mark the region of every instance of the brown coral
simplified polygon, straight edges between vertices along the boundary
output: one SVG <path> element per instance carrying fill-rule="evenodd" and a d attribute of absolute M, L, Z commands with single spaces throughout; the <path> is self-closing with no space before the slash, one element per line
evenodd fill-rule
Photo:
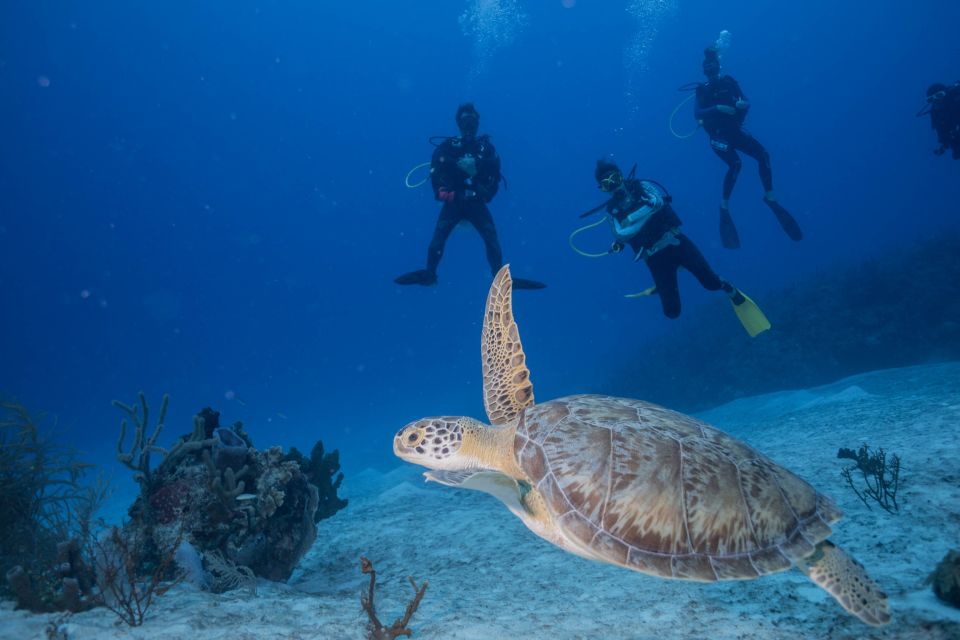
<path fill-rule="evenodd" d="M 393 640 L 399 636 L 410 636 L 414 633 L 408 626 L 411 618 L 418 608 L 428 586 L 428 582 L 424 581 L 419 588 L 412 576 L 407 577 L 415 593 L 413 598 L 408 604 L 402 618 L 398 618 L 388 627 L 384 626 L 377 616 L 375 602 L 376 571 L 368 558 L 361 556 L 361 569 L 362 573 L 370 576 L 367 593 L 361 593 L 361 604 L 368 617 L 368 639 L 373 640 Z"/>

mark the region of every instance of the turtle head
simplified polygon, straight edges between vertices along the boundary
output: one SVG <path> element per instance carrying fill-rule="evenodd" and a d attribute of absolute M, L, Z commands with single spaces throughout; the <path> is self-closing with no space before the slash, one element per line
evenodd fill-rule
<path fill-rule="evenodd" d="M 455 470 L 470 468 L 474 462 L 464 451 L 464 444 L 469 449 L 480 430 L 485 428 L 484 424 L 470 418 L 445 416 L 422 418 L 406 425 L 396 433 L 393 442 L 394 453 L 403 460 L 432 469 Z"/>

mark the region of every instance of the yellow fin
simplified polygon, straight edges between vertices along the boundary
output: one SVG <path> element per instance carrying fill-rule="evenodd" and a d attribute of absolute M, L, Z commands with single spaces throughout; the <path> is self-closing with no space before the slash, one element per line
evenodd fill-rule
<path fill-rule="evenodd" d="M 624 298 L 637 298 L 650 296 L 656 294 L 656 286 L 652 286 L 640 292 L 629 294 L 625 294 Z"/>
<path fill-rule="evenodd" d="M 770 329 L 771 325 L 769 321 L 753 300 L 741 292 L 739 292 L 744 299 L 740 304 L 736 304 L 731 300 L 735 312 L 737 316 L 744 328 L 751 337 L 755 337 L 761 333 Z"/>

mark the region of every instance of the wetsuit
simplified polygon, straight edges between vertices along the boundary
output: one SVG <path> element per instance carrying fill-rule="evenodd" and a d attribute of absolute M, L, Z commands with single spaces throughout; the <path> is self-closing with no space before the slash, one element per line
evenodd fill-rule
<path fill-rule="evenodd" d="M 448 237 L 459 222 L 466 220 L 478 231 L 486 247 L 486 255 L 491 271 L 495 275 L 502 265 L 502 253 L 493 219 L 486 205 L 497 193 L 501 177 L 500 160 L 487 135 L 476 137 L 451 137 L 438 146 L 433 153 L 431 164 L 431 182 L 436 200 L 444 201 L 428 250 L 427 270 L 435 277 Z M 458 166 L 458 160 L 469 156 L 475 160 L 476 174 L 473 178 Z M 445 201 L 441 196 L 441 191 L 454 192 L 453 201 Z"/>
<path fill-rule="evenodd" d="M 735 108 L 737 101 L 746 98 L 735 79 L 728 75 L 713 78 L 697 87 L 695 116 L 709 135 L 712 147 L 717 155 L 727 164 L 728 168 L 723 184 L 723 201 L 729 200 L 741 169 L 742 164 L 737 151 L 741 151 L 758 161 L 760 177 L 765 191 L 769 193 L 773 189 L 771 164 L 769 155 L 761 143 L 742 127 L 749 107 L 745 109 L 737 109 L 736 114 L 726 114 L 716 109 L 717 105 L 725 105 Z"/>
<path fill-rule="evenodd" d="M 682 222 L 669 203 L 669 196 L 662 198 L 653 191 L 644 188 L 642 181 L 634 179 L 627 179 L 606 208 L 618 245 L 629 244 L 636 254 L 636 259 L 644 259 L 653 278 L 657 293 L 660 297 L 664 314 L 671 319 L 680 316 L 681 306 L 677 275 L 678 268 L 682 267 L 694 275 L 704 288 L 711 291 L 722 289 L 729 294 L 735 293 L 735 289 L 715 273 L 697 247 L 679 229 Z"/>
<path fill-rule="evenodd" d="M 939 146 L 937 152 L 942 153 L 947 149 L 951 149 L 953 159 L 960 159 L 960 82 L 945 90 L 947 95 L 930 106 L 931 125 L 937 134 Z"/>

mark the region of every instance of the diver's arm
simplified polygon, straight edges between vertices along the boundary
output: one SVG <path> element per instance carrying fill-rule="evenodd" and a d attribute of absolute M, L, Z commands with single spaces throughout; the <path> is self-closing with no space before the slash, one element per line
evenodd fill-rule
<path fill-rule="evenodd" d="M 750 104 L 749 100 L 744 93 L 736 80 L 731 77 L 729 77 L 734 89 L 733 94 L 737 96 L 737 100 L 735 105 L 738 110 L 747 110 L 750 108 Z"/>
<path fill-rule="evenodd" d="M 500 166 L 501 162 L 494 146 L 488 141 L 484 143 L 485 148 L 483 154 L 476 159 L 477 179 L 485 182 L 490 179 L 498 177 L 500 172 Z"/>
<path fill-rule="evenodd" d="M 627 240 L 637 234 L 643 225 L 643 222 L 638 222 L 625 226 L 619 221 L 611 215 L 609 218 L 614 234 L 618 241 L 621 240 Z"/>
<path fill-rule="evenodd" d="M 719 113 L 715 105 L 706 105 L 706 96 L 703 95 L 698 91 L 696 98 L 696 104 L 694 112 L 695 119 L 702 120 L 708 117 Z"/>
<path fill-rule="evenodd" d="M 459 199 L 464 195 L 455 193 L 463 190 L 463 183 L 456 162 L 459 156 L 448 139 L 435 149 L 431 161 L 431 183 L 436 201 L 450 202 L 455 197 Z"/>
<path fill-rule="evenodd" d="M 490 202 L 496 194 L 498 190 L 501 177 L 501 161 L 493 146 L 488 143 L 483 156 L 477 159 L 476 164 L 477 170 L 477 174 L 474 180 L 474 184 L 478 194 L 484 202 Z"/>
<path fill-rule="evenodd" d="M 698 120 L 702 120 L 713 115 L 720 113 L 716 106 L 711 106 L 704 108 L 699 108 L 695 109 L 695 118 Z"/>
<path fill-rule="evenodd" d="M 444 167 L 445 163 L 446 155 L 449 152 L 446 141 L 435 148 L 431 160 L 431 167 L 430 178 L 435 200 L 441 200 L 439 193 L 441 188 L 448 189 L 448 183 L 446 179 Z"/>

